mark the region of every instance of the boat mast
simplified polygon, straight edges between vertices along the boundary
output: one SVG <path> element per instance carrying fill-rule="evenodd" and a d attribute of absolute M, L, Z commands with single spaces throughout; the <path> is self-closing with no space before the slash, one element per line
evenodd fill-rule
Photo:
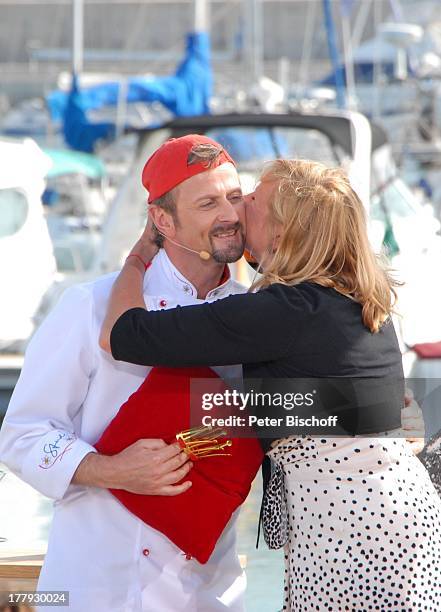
<path fill-rule="evenodd" d="M 353 56 L 353 50 L 351 36 L 351 23 L 350 18 L 353 6 L 352 7 L 352 2 L 340 2 L 340 10 L 342 26 L 343 56 L 345 68 L 346 82 L 346 104 L 347 108 L 354 110 L 357 108 L 357 102 L 355 80 Z"/>
<path fill-rule="evenodd" d="M 194 32 L 209 32 L 210 8 L 208 0 L 194 0 Z"/>
<path fill-rule="evenodd" d="M 245 0 L 244 11 L 245 43 L 245 53 L 246 69 L 251 77 L 253 83 L 257 83 L 263 75 L 263 30 L 262 7 L 262 0 Z"/>
<path fill-rule="evenodd" d="M 322 0 L 323 4 L 323 9 L 328 45 L 329 53 L 335 78 L 336 85 L 337 101 L 338 107 L 343 110 L 346 106 L 345 86 L 342 73 L 340 69 L 340 63 L 336 31 L 332 13 L 332 8 L 330 0 Z"/>
<path fill-rule="evenodd" d="M 73 37 L 72 60 L 72 68 L 73 74 L 78 75 L 83 71 L 83 61 L 84 39 L 84 0 L 72 0 L 73 28 Z"/>

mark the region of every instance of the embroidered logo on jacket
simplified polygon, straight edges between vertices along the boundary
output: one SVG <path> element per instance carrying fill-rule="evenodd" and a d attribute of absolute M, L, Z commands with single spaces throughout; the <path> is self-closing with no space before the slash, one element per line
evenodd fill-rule
<path fill-rule="evenodd" d="M 41 459 L 40 468 L 45 469 L 51 468 L 57 461 L 61 460 L 65 453 L 69 451 L 73 443 L 76 439 L 76 436 L 67 432 L 60 432 L 54 441 L 46 443 L 43 448 L 44 455 Z"/>

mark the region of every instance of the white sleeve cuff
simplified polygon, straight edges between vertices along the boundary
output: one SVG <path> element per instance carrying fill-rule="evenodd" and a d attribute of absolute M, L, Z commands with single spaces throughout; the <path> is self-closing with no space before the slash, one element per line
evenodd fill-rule
<path fill-rule="evenodd" d="M 58 500 L 63 497 L 79 464 L 86 455 L 91 452 L 97 452 L 95 448 L 86 442 L 76 437 L 74 433 L 62 430 L 56 429 L 39 438 L 28 453 L 23 463 L 21 477 L 32 486 L 44 495 Z"/>

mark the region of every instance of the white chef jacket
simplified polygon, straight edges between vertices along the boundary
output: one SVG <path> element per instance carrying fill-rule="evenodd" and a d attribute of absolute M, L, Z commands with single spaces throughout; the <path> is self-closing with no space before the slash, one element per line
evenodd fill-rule
<path fill-rule="evenodd" d="M 39 590 L 66 590 L 70 592 L 69 612 L 157 612 L 243 610 L 243 597 L 246 581 L 237 558 L 235 524 L 238 512 L 231 519 L 208 562 L 203 565 L 189 558 L 166 537 L 129 512 L 108 490 L 69 484 L 84 455 L 95 451 L 93 446 L 121 406 L 142 383 L 151 368 L 116 361 L 98 347 L 98 339 L 111 288 L 117 273 L 100 278 L 93 282 L 69 288 L 35 334 L 28 347 L 21 375 L 13 393 L 0 435 L 0 458 L 14 473 L 43 494 L 55 499 L 47 553 L 38 584 Z M 150 310 L 200 303 L 195 287 L 180 273 L 161 249 L 145 275 L 144 296 Z M 231 294 L 244 292 L 246 288 L 229 278 L 221 285 L 207 294 L 206 301 L 213 301 Z M 214 368 L 219 374 L 241 377 L 241 366 Z"/>

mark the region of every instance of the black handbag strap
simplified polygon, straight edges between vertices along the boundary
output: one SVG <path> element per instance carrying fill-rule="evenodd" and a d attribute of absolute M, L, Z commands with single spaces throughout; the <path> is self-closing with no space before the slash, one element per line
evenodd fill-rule
<path fill-rule="evenodd" d="M 259 544 L 263 513 L 263 501 L 265 494 L 266 490 L 271 479 L 272 471 L 271 465 L 271 461 L 267 454 L 265 456 L 262 463 L 262 474 L 263 486 L 262 498 L 260 506 L 258 525 L 257 539 L 256 544 L 256 549 L 258 549 Z"/>

